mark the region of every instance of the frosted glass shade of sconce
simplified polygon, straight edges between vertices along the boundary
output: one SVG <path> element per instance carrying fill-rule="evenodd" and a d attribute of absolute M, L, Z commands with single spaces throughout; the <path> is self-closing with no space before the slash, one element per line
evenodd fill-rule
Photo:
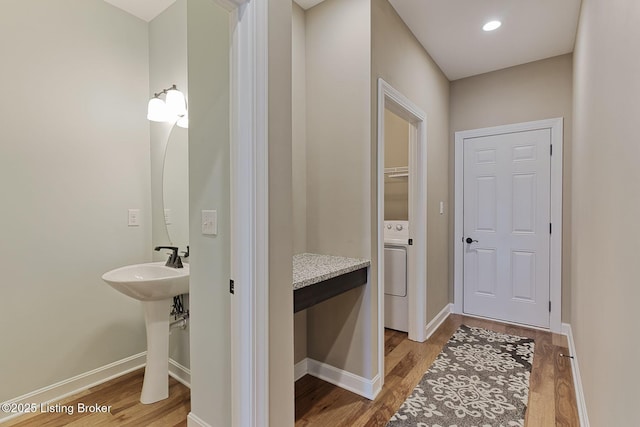
<path fill-rule="evenodd" d="M 151 121 L 159 122 L 163 122 L 167 120 L 168 116 L 167 106 L 163 100 L 159 98 L 155 97 L 149 100 L 148 106 L 148 110 L 147 119 Z"/>
<path fill-rule="evenodd" d="M 184 116 L 178 118 L 177 123 L 176 121 L 177 126 L 181 127 L 182 128 L 188 128 L 188 122 L 189 124 L 188 115 L 185 114 Z"/>
<path fill-rule="evenodd" d="M 186 102 L 184 94 L 180 91 L 176 89 L 169 89 L 166 94 L 166 105 L 169 112 L 172 116 L 184 116 L 186 113 Z"/>

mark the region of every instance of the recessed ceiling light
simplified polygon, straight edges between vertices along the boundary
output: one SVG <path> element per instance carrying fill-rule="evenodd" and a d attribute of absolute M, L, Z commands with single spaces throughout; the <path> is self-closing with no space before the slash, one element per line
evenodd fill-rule
<path fill-rule="evenodd" d="M 491 21 L 490 21 L 484 24 L 484 26 L 482 27 L 484 31 L 491 31 L 495 30 L 501 26 L 503 24 L 499 21 L 495 20 Z"/>

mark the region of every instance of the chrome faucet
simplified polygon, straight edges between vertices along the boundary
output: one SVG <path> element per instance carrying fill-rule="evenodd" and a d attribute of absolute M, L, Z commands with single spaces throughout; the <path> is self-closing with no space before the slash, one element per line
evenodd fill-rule
<path fill-rule="evenodd" d="M 162 249 L 169 249 L 173 253 L 169 254 L 169 258 L 165 264 L 165 266 L 175 268 L 183 268 L 182 260 L 178 253 L 179 248 L 174 246 L 157 246 L 154 250 L 158 251 Z"/>

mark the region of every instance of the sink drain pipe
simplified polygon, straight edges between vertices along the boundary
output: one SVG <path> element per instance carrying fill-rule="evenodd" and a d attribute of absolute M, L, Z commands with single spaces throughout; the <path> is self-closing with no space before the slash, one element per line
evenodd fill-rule
<path fill-rule="evenodd" d="M 175 328 L 186 329 L 188 322 L 189 316 L 188 312 L 180 315 L 178 319 L 170 323 L 169 328 L 170 330 Z"/>
<path fill-rule="evenodd" d="M 171 311 L 171 315 L 174 316 L 174 321 L 170 323 L 170 331 L 175 328 L 179 328 L 184 330 L 188 324 L 189 314 L 189 310 L 185 310 L 183 300 L 183 295 L 173 297 L 173 303 Z"/>

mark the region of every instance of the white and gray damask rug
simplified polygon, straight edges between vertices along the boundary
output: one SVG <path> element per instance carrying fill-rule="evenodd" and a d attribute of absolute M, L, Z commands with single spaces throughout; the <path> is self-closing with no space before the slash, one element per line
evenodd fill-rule
<path fill-rule="evenodd" d="M 454 334 L 416 387 L 389 422 L 386 427 L 472 427 L 522 427 L 528 402 L 529 381 L 534 351 L 534 340 L 479 328 L 462 325 Z"/>

